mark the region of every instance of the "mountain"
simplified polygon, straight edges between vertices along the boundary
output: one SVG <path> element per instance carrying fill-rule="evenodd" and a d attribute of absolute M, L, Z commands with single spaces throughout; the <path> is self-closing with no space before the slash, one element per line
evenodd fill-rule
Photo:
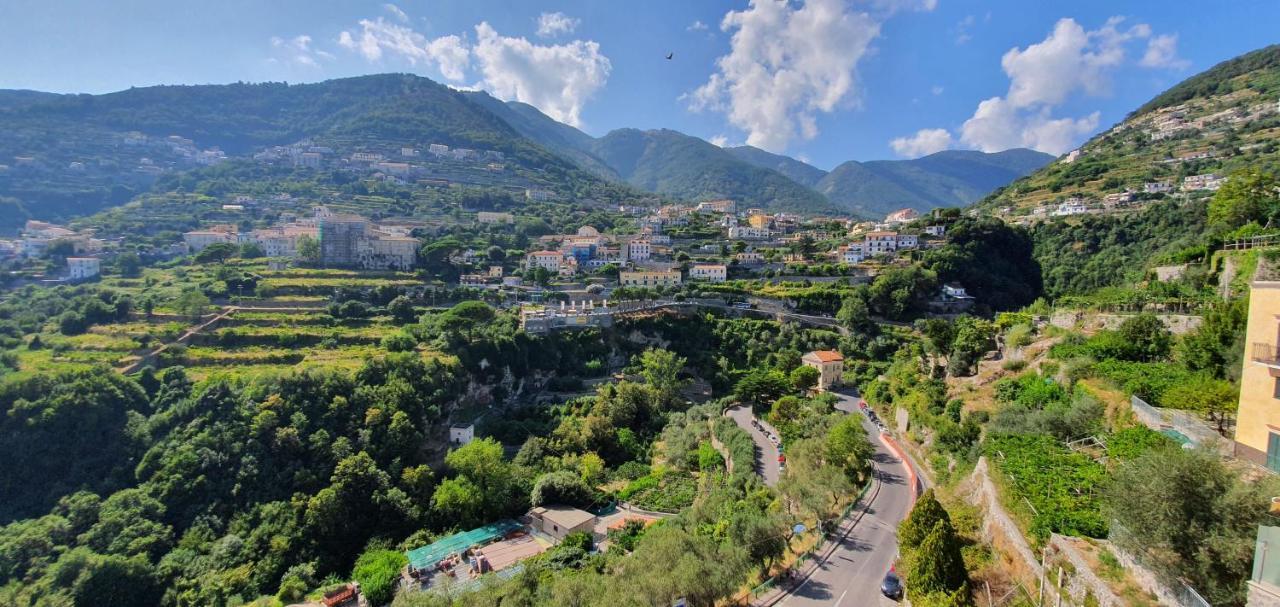
<path fill-rule="evenodd" d="M 0 195 L 18 199 L 37 218 L 62 218 L 89 213 L 124 202 L 150 187 L 149 173 L 134 170 L 144 164 L 170 173 L 197 167 L 190 152 L 218 147 L 229 157 L 245 157 L 265 147 L 287 145 L 307 138 L 340 154 L 370 150 L 393 156 L 404 146 L 423 148 L 436 142 L 450 147 L 502 152 L 507 170 L 480 176 L 485 184 L 514 186 L 539 185 L 566 193 L 598 179 L 571 161 L 524 136 L 509 122 L 462 93 L 416 75 L 383 74 L 296 85 L 279 83 L 144 87 L 101 95 L 52 95 L 9 91 L 0 97 L 0 164 L 21 164 L 0 173 Z M 191 139 L 195 149 L 169 144 L 168 136 Z M 151 138 L 140 144 L 125 134 L 136 131 Z"/>
<path fill-rule="evenodd" d="M 774 170 L 780 173 L 796 182 L 809 187 L 813 187 L 826 175 L 826 171 L 787 156 L 776 154 L 750 146 L 724 148 L 731 154 L 739 159 L 759 167 Z"/>
<path fill-rule="evenodd" d="M 1280 171 L 1280 147 L 1275 136 L 1280 130 L 1280 45 L 1274 45 L 1225 61 L 1168 89 L 1134 111 L 1120 123 L 1090 139 L 1077 150 L 990 195 L 976 206 L 982 210 L 1022 216 L 1039 207 L 1051 206 L 1068 197 L 1078 196 L 1090 201 L 1100 201 L 1105 195 L 1131 191 L 1138 202 L 1162 199 L 1180 189 L 1185 176 L 1215 173 L 1224 176 L 1245 167 L 1274 172 Z M 1167 183 L 1173 192 L 1146 192 L 1146 183 Z M 1207 197 L 1212 191 L 1194 190 L 1182 192 L 1192 199 Z"/>
<path fill-rule="evenodd" d="M 581 130 L 553 119 L 531 105 L 515 101 L 503 102 L 482 91 L 464 92 L 468 100 L 481 106 L 503 120 L 523 136 L 574 161 L 584 169 L 606 179 L 621 180 L 616 171 L 593 154 L 595 139 Z"/>
<path fill-rule="evenodd" d="M 900 208 L 912 208 L 923 212 L 938 207 L 964 206 L 973 203 L 994 190 L 1045 165 L 1054 159 L 1050 155 L 1026 149 L 1014 149 L 996 153 L 950 150 L 911 160 L 857 162 L 851 161 L 837 166 L 814 186 L 834 203 L 848 210 L 879 216 Z"/>
<path fill-rule="evenodd" d="M 834 213 L 840 211 L 819 193 L 788 178 L 779 172 L 745 162 L 722 148 L 698 138 L 667 129 L 654 130 L 618 129 L 597 140 L 593 148 L 595 155 L 612 167 L 626 182 L 646 190 L 691 199 L 732 198 L 744 207 L 761 207 L 779 211 L 818 213 Z"/>

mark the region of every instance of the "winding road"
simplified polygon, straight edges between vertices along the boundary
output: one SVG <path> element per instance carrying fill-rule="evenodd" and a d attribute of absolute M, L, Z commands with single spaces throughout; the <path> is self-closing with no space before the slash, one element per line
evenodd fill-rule
<path fill-rule="evenodd" d="M 794 588 L 787 592 L 765 597 L 752 605 L 763 606 L 807 607 L 818 606 L 839 607 L 846 606 L 897 605 L 894 601 L 884 597 L 879 590 L 882 580 L 897 556 L 896 529 L 909 511 L 917 491 L 923 489 L 918 476 L 904 460 L 905 456 L 891 438 L 884 434 L 858 409 L 860 398 L 853 394 L 835 393 L 840 399 L 835 407 L 847 413 L 859 416 L 870 437 L 875 450 L 873 457 L 873 483 L 864 502 L 840 527 L 841 538 L 820 553 L 826 557 L 814 568 L 801 571 L 806 577 Z"/>
<path fill-rule="evenodd" d="M 756 428 L 751 422 L 753 415 L 750 407 L 741 405 L 726 410 L 725 415 L 731 418 L 739 426 L 748 432 L 755 443 L 756 459 L 756 472 L 762 477 L 764 484 L 775 487 L 780 477 L 780 468 L 778 460 L 780 452 L 777 445 L 772 442 L 761 430 Z M 762 421 L 765 426 L 777 436 L 778 432 Z"/>

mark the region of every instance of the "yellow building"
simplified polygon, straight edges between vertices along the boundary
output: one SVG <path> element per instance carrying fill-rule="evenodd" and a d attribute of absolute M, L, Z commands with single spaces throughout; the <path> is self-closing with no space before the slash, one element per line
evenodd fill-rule
<path fill-rule="evenodd" d="M 654 288 L 680 285 L 682 281 L 680 270 L 668 270 L 664 271 L 620 271 L 619 281 L 622 286 Z"/>
<path fill-rule="evenodd" d="M 817 385 L 817 390 L 824 391 L 840 383 L 843 372 L 843 356 L 837 351 L 813 351 L 802 356 L 802 363 L 818 370 L 820 374 Z"/>
<path fill-rule="evenodd" d="M 1251 286 L 1246 342 L 1246 359 L 1243 366 L 1240 397 L 1235 436 L 1235 453 L 1237 457 L 1280 472 L 1280 280 L 1260 280 L 1267 268 L 1261 267 Z"/>
<path fill-rule="evenodd" d="M 772 223 L 772 219 L 769 215 L 759 214 L 753 214 L 748 217 L 747 221 L 750 226 L 757 229 L 768 229 Z"/>

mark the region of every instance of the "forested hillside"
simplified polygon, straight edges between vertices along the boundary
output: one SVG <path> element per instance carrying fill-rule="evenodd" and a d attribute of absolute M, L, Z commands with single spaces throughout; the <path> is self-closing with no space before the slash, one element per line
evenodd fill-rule
<path fill-rule="evenodd" d="M 593 148 L 597 156 L 614 168 L 628 183 L 647 190 L 692 199 L 732 198 L 745 207 L 758 207 L 796 212 L 821 213 L 835 213 L 840 211 L 820 194 L 791 180 L 774 170 L 761 168 L 740 160 L 719 147 L 700 139 L 669 130 L 642 131 L 634 129 L 620 129 L 612 132 L 596 141 Z"/>

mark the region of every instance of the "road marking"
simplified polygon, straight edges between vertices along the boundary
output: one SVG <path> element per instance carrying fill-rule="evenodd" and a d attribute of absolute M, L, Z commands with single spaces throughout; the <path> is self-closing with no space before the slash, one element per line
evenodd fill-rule
<path fill-rule="evenodd" d="M 847 588 L 840 596 L 834 605 L 834 607 L 840 607 L 841 604 L 848 592 Z"/>

